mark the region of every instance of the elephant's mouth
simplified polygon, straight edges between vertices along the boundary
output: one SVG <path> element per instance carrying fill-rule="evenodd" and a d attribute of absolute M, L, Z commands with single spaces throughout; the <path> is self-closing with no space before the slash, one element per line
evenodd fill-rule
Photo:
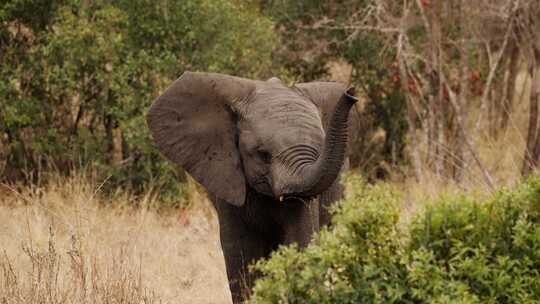
<path fill-rule="evenodd" d="M 273 192 L 271 187 L 269 181 L 265 179 L 259 179 L 253 183 L 253 187 L 256 191 L 268 196 L 272 197 L 281 203 L 291 202 L 295 201 L 306 202 L 312 200 L 314 197 L 306 196 L 299 194 L 288 194 L 280 195 L 276 196 Z"/>
<path fill-rule="evenodd" d="M 306 202 L 311 200 L 315 197 L 311 196 L 306 196 L 299 194 L 285 194 L 276 196 L 273 192 L 271 187 L 268 181 L 264 180 L 265 181 L 259 181 L 255 184 L 256 186 L 257 191 L 266 195 L 272 197 L 281 203 L 296 201 Z"/>
<path fill-rule="evenodd" d="M 253 182 L 251 186 L 259 192 L 268 196 L 273 196 L 273 192 L 272 189 L 271 184 L 267 177 L 263 176 L 262 176 Z"/>
<path fill-rule="evenodd" d="M 295 195 L 291 194 L 292 195 L 282 195 L 278 197 L 278 201 L 280 202 L 297 201 L 306 202 L 310 201 L 315 197 L 303 196 L 299 195 Z"/>

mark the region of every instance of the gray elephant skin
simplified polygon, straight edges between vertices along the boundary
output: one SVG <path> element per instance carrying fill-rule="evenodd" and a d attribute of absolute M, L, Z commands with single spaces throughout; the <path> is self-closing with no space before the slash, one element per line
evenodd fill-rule
<path fill-rule="evenodd" d="M 267 257 L 281 244 L 297 243 L 302 249 L 308 244 L 312 236 L 320 227 L 329 223 L 328 206 L 342 197 L 342 187 L 339 182 L 339 175 L 348 162 L 347 151 L 349 113 L 356 100 L 353 89 L 347 90 L 343 84 L 331 82 L 302 83 L 289 87 L 276 78 L 264 82 L 219 74 L 186 72 L 154 101 L 147 115 L 147 122 L 156 145 L 165 156 L 182 167 L 197 181 L 205 187 L 218 215 L 221 247 L 224 255 L 229 285 L 234 304 L 247 298 L 257 274 L 249 272 L 247 267 L 258 259 Z"/>

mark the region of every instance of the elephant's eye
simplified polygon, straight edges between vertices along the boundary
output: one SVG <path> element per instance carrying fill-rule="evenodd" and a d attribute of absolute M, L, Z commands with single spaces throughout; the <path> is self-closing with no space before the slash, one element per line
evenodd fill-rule
<path fill-rule="evenodd" d="M 268 151 L 259 149 L 258 151 L 257 149 L 257 154 L 260 159 L 265 163 L 270 163 L 272 158 L 271 154 Z"/>

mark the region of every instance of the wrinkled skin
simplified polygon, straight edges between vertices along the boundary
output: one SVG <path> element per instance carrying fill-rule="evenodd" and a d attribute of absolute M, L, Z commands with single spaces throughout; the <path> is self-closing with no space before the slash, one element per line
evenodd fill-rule
<path fill-rule="evenodd" d="M 308 244 L 313 233 L 329 223 L 328 206 L 342 197 L 342 191 L 337 176 L 346 166 L 346 156 L 348 113 L 355 100 L 342 84 L 322 82 L 306 83 L 287 88 L 277 77 L 264 82 L 217 74 L 186 72 L 155 100 L 148 114 L 148 124 L 158 147 L 167 157 L 180 165 L 206 188 L 218 214 L 221 241 L 233 302 L 238 303 L 247 298 L 257 274 L 248 272 L 247 266 L 259 259 L 266 257 L 281 244 L 297 243 L 302 249 Z"/>

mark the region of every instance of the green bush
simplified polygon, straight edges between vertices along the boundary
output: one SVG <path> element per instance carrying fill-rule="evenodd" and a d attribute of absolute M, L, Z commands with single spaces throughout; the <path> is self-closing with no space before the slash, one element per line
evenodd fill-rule
<path fill-rule="evenodd" d="M 443 196 L 415 217 L 407 226 L 400 221 L 400 193 L 383 185 L 368 186 L 357 177 L 350 177 L 349 181 L 354 191 L 335 209 L 332 228 L 323 230 L 311 245 L 302 252 L 295 247 L 282 247 L 269 260 L 260 262 L 254 267 L 263 273 L 264 277 L 257 281 L 251 303 L 540 303 L 540 178 L 536 177 L 512 190 L 501 190 L 488 200 L 481 200 L 457 194 Z"/>

